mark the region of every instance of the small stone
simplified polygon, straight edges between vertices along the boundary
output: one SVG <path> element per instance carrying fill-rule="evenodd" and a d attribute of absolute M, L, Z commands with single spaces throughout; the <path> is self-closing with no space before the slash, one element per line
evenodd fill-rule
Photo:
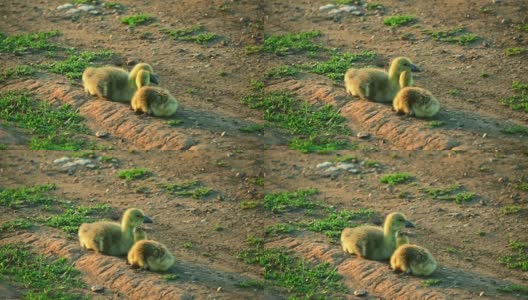
<path fill-rule="evenodd" d="M 479 297 L 482 297 L 485 293 L 486 292 L 482 291 L 479 293 Z"/>
<path fill-rule="evenodd" d="M 95 7 L 91 5 L 82 4 L 78 6 L 78 9 L 82 11 L 89 12 L 87 11 L 95 10 Z"/>
<path fill-rule="evenodd" d="M 486 138 L 487 137 L 487 133 L 484 133 L 482 136 L 482 138 Z"/>
<path fill-rule="evenodd" d="M 349 170 L 355 168 L 355 165 L 354 164 L 346 163 L 341 163 L 336 166 L 338 169 Z"/>
<path fill-rule="evenodd" d="M 80 165 L 87 165 L 92 163 L 93 162 L 89 159 L 79 159 L 77 160 L 73 163 Z"/>
<path fill-rule="evenodd" d="M 326 11 L 332 9 L 336 7 L 336 5 L 332 4 L 326 4 L 328 5 L 321 6 L 319 9 L 319 11 Z"/>
<path fill-rule="evenodd" d="M 67 162 L 71 160 L 69 157 L 64 157 L 57 159 L 52 162 L 55 164 L 61 164 Z"/>
<path fill-rule="evenodd" d="M 317 164 L 316 168 L 320 169 L 323 168 L 327 168 L 333 166 L 333 164 L 334 163 L 330 162 L 326 161 L 328 162 L 322 162 L 324 163 Z"/>
<path fill-rule="evenodd" d="M 225 136 L 226 132 L 224 132 L 226 131 L 222 132 L 220 136 L 223 137 Z"/>
<path fill-rule="evenodd" d="M 96 10 L 90 10 L 89 13 L 93 15 L 97 15 L 100 13 Z"/>
<path fill-rule="evenodd" d="M 370 137 L 370 133 L 366 132 L 358 132 L 357 135 L 358 138 L 362 139 L 366 139 Z"/>
<path fill-rule="evenodd" d="M 109 136 L 109 133 L 104 131 L 97 131 L 95 135 L 95 136 L 100 138 L 104 138 Z"/>
<path fill-rule="evenodd" d="M 62 5 L 61 5 L 57 7 L 57 10 L 64 10 L 69 9 L 74 7 L 74 5 L 70 3 Z"/>
<path fill-rule="evenodd" d="M 353 174 L 357 174 L 361 172 L 357 169 L 350 169 L 347 171 Z"/>
<path fill-rule="evenodd" d="M 327 173 L 331 173 L 339 171 L 341 169 L 339 169 L 335 167 L 331 167 L 326 170 Z"/>
<path fill-rule="evenodd" d="M 219 292 L 222 290 L 222 287 L 218 287 L 216 291 Z"/>
<path fill-rule="evenodd" d="M 80 11 L 80 10 L 76 8 L 72 8 L 65 12 L 65 14 L 69 15 L 73 15 L 81 12 Z"/>
<path fill-rule="evenodd" d="M 358 7 L 351 5 L 345 5 L 339 8 L 339 9 L 344 12 L 348 12 L 357 11 L 358 9 Z"/>
<path fill-rule="evenodd" d="M 104 291 L 104 286 L 100 285 L 95 285 L 91 287 L 91 291 L 99 293 L 100 292 Z"/>
<path fill-rule="evenodd" d="M 362 289 L 358 289 L 360 290 L 355 290 L 353 294 L 360 297 L 365 296 L 367 295 L 367 291 Z"/>
<path fill-rule="evenodd" d="M 94 169 L 98 167 L 94 164 L 87 164 L 86 167 L 90 169 Z"/>

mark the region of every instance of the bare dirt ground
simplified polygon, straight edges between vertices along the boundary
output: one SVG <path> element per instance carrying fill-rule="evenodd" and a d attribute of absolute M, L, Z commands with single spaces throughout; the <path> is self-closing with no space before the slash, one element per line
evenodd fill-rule
<path fill-rule="evenodd" d="M 498 259 L 510 253 L 509 241 L 528 242 L 528 191 L 516 188 L 528 179 L 528 135 L 502 133 L 511 124 L 528 126 L 528 114 L 501 105 L 498 100 L 512 95 L 512 81 L 527 81 L 526 55 L 504 56 L 505 48 L 526 46 L 528 34 L 515 29 L 515 24 L 527 24 L 527 1 L 379 1 L 386 9 L 361 16 L 330 18 L 318 9 L 329 1 L 204 1 L 200 0 L 135 2 L 120 1 L 125 10 L 102 9 L 99 15 L 82 14 L 74 19 L 55 9 L 64 2 L 16 0 L 0 2 L 1 31 L 9 35 L 58 29 L 62 34 L 54 40 L 61 45 L 94 51 L 109 49 L 118 55 L 113 63 L 124 66 L 131 61 L 152 63 L 164 86 L 180 101 L 181 109 L 174 118 L 184 121 L 177 127 L 168 126 L 165 119 L 134 115 L 128 106 L 84 95 L 81 82 L 43 71 L 33 76 L 1 82 L 0 91 L 28 89 L 40 99 L 55 104 L 70 103 L 83 115 L 90 130 L 109 132 L 109 138 L 85 137 L 114 150 L 95 150 L 96 156 L 113 156 L 118 163 L 96 162 L 95 168 L 64 169 L 53 161 L 72 152 L 30 150 L 27 143 L 32 134 L 1 121 L 0 142 L 8 147 L 0 153 L 0 189 L 52 183 L 59 187 L 53 194 L 81 205 L 109 204 L 117 220 L 126 207 L 141 207 L 155 222 L 147 228 L 151 237 L 166 244 L 178 260 L 169 273 L 179 274 L 177 280 L 165 281 L 156 273 L 131 270 L 121 258 L 107 257 L 81 250 L 74 236 L 45 226 L 1 234 L 0 244 L 24 242 L 37 252 L 72 260 L 88 285 L 104 285 L 104 293 L 87 293 L 90 297 L 107 299 L 286 299 L 293 294 L 269 281 L 263 289 L 241 288 L 240 283 L 250 279 L 263 280 L 261 267 L 246 264 L 235 255 L 246 247 L 247 235 L 264 237 L 266 247 L 288 247 L 295 255 L 316 262 L 329 262 L 341 274 L 349 292 L 332 297 L 354 299 L 353 290 L 364 289 L 372 299 L 424 299 L 523 298 L 527 294 L 501 293 L 496 289 L 513 284 L 528 286 L 528 272 L 506 268 Z M 244 54 L 246 46 L 263 44 L 263 33 L 278 34 L 321 30 L 320 44 L 347 52 L 376 51 L 380 57 L 375 62 L 384 68 L 396 56 L 406 55 L 424 70 L 415 77 L 416 85 L 429 88 L 444 106 L 436 119 L 446 124 L 437 128 L 426 127 L 426 120 L 395 116 L 386 105 L 358 100 L 346 95 L 343 87 L 322 75 L 306 74 L 266 82 L 266 90 L 291 90 L 303 99 L 317 105 L 328 103 L 338 107 L 354 134 L 349 138 L 359 149 L 338 151 L 328 154 L 304 154 L 288 148 L 289 135 L 277 129 L 266 129 L 264 133 L 240 131 L 245 126 L 264 123 L 262 112 L 248 108 L 239 100 L 250 91 L 249 80 L 259 80 L 269 67 L 312 62 L 311 57 L 300 55 Z M 361 260 L 345 255 L 337 244 L 323 234 L 301 230 L 278 236 L 265 236 L 265 227 L 280 223 L 308 222 L 313 217 L 302 210 L 276 214 L 263 208 L 263 197 L 268 193 L 317 187 L 317 199 L 339 210 L 366 208 L 377 212 L 371 222 L 380 224 L 387 212 L 402 211 L 416 224 L 412 239 L 431 250 L 440 266 L 432 278 L 442 280 L 437 286 L 424 287 L 422 278 L 392 274 L 386 263 Z M 160 27 L 184 28 L 198 24 L 219 35 L 219 40 L 206 46 L 172 39 L 159 31 Z M 422 29 L 437 30 L 462 26 L 483 39 L 469 46 L 441 43 L 423 35 Z M 183 182 L 196 179 L 214 192 L 205 199 L 167 195 L 159 184 Z M 423 192 L 423 188 L 443 188 L 455 184 L 477 195 L 472 201 L 460 204 L 430 198 Z M 350 155 L 357 156 L 357 173 L 325 173 L 317 164 Z M 33 218 L 51 214 L 43 207 L 1 208 L 0 223 L 23 217 Z M 2 52 L 2 70 L 18 65 L 54 61 L 41 53 L 18 56 Z M 144 12 L 156 16 L 158 22 L 130 29 L 118 21 L 120 16 Z M 383 17 L 398 14 L 417 15 L 420 25 L 393 29 L 383 24 Z M 118 170 L 144 167 L 154 174 L 147 179 L 129 182 L 117 177 Z M 406 171 L 416 178 L 409 184 L 391 186 L 378 182 L 382 175 Z M 10 298 L 20 298 L 25 289 L 1 281 L 0 292 Z M 246 210 L 240 204 L 250 200 L 261 204 Z M 521 207 L 517 213 L 504 214 L 504 206 Z M 367 140 L 354 137 L 357 132 L 371 133 Z M 413 40 L 401 40 L 403 33 L 413 33 Z M 264 178 L 264 185 L 255 184 L 254 178 Z M 489 7 L 492 13 L 482 13 L 480 7 Z M 376 165 L 360 163 L 375 160 Z"/>

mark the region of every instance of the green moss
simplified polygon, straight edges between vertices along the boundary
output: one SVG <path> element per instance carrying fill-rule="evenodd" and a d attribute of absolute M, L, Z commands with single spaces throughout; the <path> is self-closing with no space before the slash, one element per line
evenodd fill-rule
<path fill-rule="evenodd" d="M 107 213 L 110 209 L 109 205 L 103 204 L 99 204 L 94 206 L 86 206 L 82 205 L 77 207 L 71 208 L 66 209 L 62 214 L 58 215 L 54 215 L 50 217 L 46 220 L 45 224 L 52 227 L 59 228 L 66 232 L 70 233 L 74 233 L 78 232 L 79 226 L 83 223 L 90 223 L 96 220 L 92 216 L 96 214 Z"/>
<path fill-rule="evenodd" d="M 447 201 L 452 201 L 459 204 L 471 201 L 476 197 L 475 193 L 465 191 L 460 185 L 454 185 L 444 188 L 420 188 L 421 191 L 427 194 L 433 198 L 433 199 L 437 199 Z"/>
<path fill-rule="evenodd" d="M 121 23 L 129 26 L 130 27 L 134 27 L 138 25 L 143 25 L 150 22 L 154 21 L 155 19 L 154 17 L 148 14 L 135 14 L 137 15 L 132 15 L 124 17 L 121 18 Z"/>
<path fill-rule="evenodd" d="M 429 279 L 422 281 L 422 285 L 428 287 L 438 285 L 442 283 L 442 280 L 438 279 Z"/>
<path fill-rule="evenodd" d="M 129 181 L 141 179 L 144 179 L 152 175 L 152 173 L 146 169 L 142 168 L 136 168 L 132 169 L 129 169 L 118 172 L 118 177 L 125 180 Z"/>
<path fill-rule="evenodd" d="M 26 219 L 22 219 L 18 218 L 20 219 L 16 219 L 5 222 L 1 224 L 1 231 L 12 231 L 17 230 L 28 229 L 32 227 L 32 223 Z"/>
<path fill-rule="evenodd" d="M 262 124 L 251 124 L 253 125 L 249 125 L 242 127 L 239 128 L 239 131 L 249 133 L 264 133 L 264 128 L 265 130 L 266 126 Z"/>
<path fill-rule="evenodd" d="M 444 125 L 444 122 L 443 121 L 435 120 L 434 121 L 430 121 L 426 123 L 426 126 L 433 128 L 439 127 Z"/>
<path fill-rule="evenodd" d="M 199 25 L 191 27 L 176 29 L 171 29 L 167 28 L 161 29 L 162 32 L 170 36 L 176 40 L 187 41 L 191 41 L 200 44 L 206 44 L 211 42 L 217 39 L 218 35 L 214 33 L 207 31 L 202 25 Z"/>
<path fill-rule="evenodd" d="M 278 55 L 283 55 L 299 53 L 306 52 L 314 52 L 323 49 L 323 47 L 313 42 L 313 39 L 321 36 L 323 34 L 319 31 L 311 31 L 309 32 L 291 33 L 280 35 L 269 35 L 265 34 L 264 41 L 264 45 L 258 50 L 261 51 Z"/>
<path fill-rule="evenodd" d="M 52 51 L 58 49 L 58 46 L 49 42 L 50 39 L 60 35 L 59 31 L 49 31 L 45 32 L 31 33 L 19 35 L 8 36 L 3 33 L 0 33 L 0 52 L 7 52 L 17 54 L 22 54 L 28 52 L 34 52 L 40 50 Z"/>
<path fill-rule="evenodd" d="M 274 236 L 283 234 L 287 234 L 291 233 L 295 231 L 295 226 L 285 223 L 279 223 L 272 226 L 270 226 L 266 227 L 265 231 L 266 235 Z"/>
<path fill-rule="evenodd" d="M 524 48 L 518 47 L 511 47 L 513 48 L 508 48 L 505 50 L 505 54 L 508 56 L 512 56 L 521 55 L 527 52 L 528 50 Z"/>
<path fill-rule="evenodd" d="M 359 225 L 358 221 L 364 221 L 370 218 L 374 213 L 374 211 L 367 209 L 360 208 L 362 209 L 352 211 L 350 210 L 344 210 L 337 212 L 333 212 L 329 214 L 326 218 L 322 219 L 315 220 L 309 223 L 307 227 L 310 230 L 316 232 L 321 232 L 330 237 L 336 239 L 339 237 L 343 229 L 350 227 L 355 227 Z"/>
<path fill-rule="evenodd" d="M 503 207 L 502 208 L 501 210 L 503 214 L 507 215 L 519 213 L 521 210 L 522 212 L 522 207 L 515 205 L 507 205 Z"/>
<path fill-rule="evenodd" d="M 398 15 L 394 16 L 388 17 L 383 20 L 384 24 L 393 27 L 399 27 L 410 24 L 411 23 L 417 21 L 416 17 L 409 15 Z"/>
<path fill-rule="evenodd" d="M 160 184 L 161 187 L 165 189 L 165 191 L 171 194 L 179 196 L 190 196 L 195 199 L 203 198 L 211 194 L 213 191 L 211 188 L 203 187 L 200 181 L 194 180 L 173 184 Z"/>
<path fill-rule="evenodd" d="M 452 29 L 436 31 L 426 30 L 422 31 L 426 34 L 432 37 L 434 40 L 444 42 L 452 43 L 456 43 L 460 45 L 466 45 L 476 41 L 480 38 L 472 33 L 467 33 L 463 27 L 456 27 Z"/>
<path fill-rule="evenodd" d="M 259 204 L 259 202 L 257 201 L 253 201 L 249 200 L 247 201 L 243 201 L 240 203 L 240 207 L 243 209 L 251 209 L 256 208 Z"/>
<path fill-rule="evenodd" d="M 30 76 L 36 73 L 37 72 L 35 68 L 34 68 L 30 66 L 20 65 L 13 68 L 6 69 L 1 75 L 0 73 L 0 82 L 4 81 L 8 79 L 17 78 L 28 76 Z"/>
<path fill-rule="evenodd" d="M 360 53 L 333 53 L 328 61 L 320 62 L 315 63 L 310 65 L 304 65 L 303 68 L 313 73 L 318 74 L 325 75 L 331 79 L 338 81 L 342 81 L 345 73 L 348 69 L 354 65 L 359 62 L 365 63 L 370 62 L 377 56 L 376 52 L 370 51 L 364 51 Z"/>
<path fill-rule="evenodd" d="M 528 84 L 516 81 L 512 82 L 512 89 L 518 94 L 501 100 L 500 103 L 509 107 L 514 110 L 522 110 L 528 113 Z"/>
<path fill-rule="evenodd" d="M 511 284 L 498 288 L 497 290 L 504 293 L 518 293 L 524 295 L 528 295 L 528 286 L 524 285 Z"/>
<path fill-rule="evenodd" d="M 505 255 L 500 257 L 499 260 L 500 263 L 511 269 L 518 269 L 522 271 L 528 271 L 528 243 L 516 241 L 510 241 L 509 247 L 511 252 L 514 254 Z"/>
<path fill-rule="evenodd" d="M 311 198 L 315 195 L 319 193 L 317 189 L 301 189 L 294 192 L 286 192 L 270 193 L 264 196 L 264 207 L 269 210 L 276 213 L 281 213 L 289 210 L 305 208 L 314 208 L 318 206 Z"/>
<path fill-rule="evenodd" d="M 380 180 L 381 183 L 385 183 L 390 185 L 394 185 L 406 183 L 414 179 L 414 176 L 408 173 L 396 173 L 387 175 L 381 177 Z"/>
<path fill-rule="evenodd" d="M 277 67 L 271 68 L 266 71 L 265 77 L 269 79 L 275 79 L 292 76 L 294 76 L 299 73 L 296 69 L 290 66 L 279 66 Z"/>
<path fill-rule="evenodd" d="M 508 134 L 528 134 L 528 127 L 526 127 L 518 125 L 511 125 L 501 130 L 501 132 Z"/>
<path fill-rule="evenodd" d="M 54 62 L 48 65 L 44 65 L 43 67 L 50 72 L 63 75 L 70 79 L 81 79 L 82 74 L 87 67 L 93 66 L 93 62 L 98 61 L 106 61 L 110 59 L 114 54 L 110 51 L 105 50 L 97 52 L 82 52 L 78 54 L 74 54 L 62 61 Z"/>
<path fill-rule="evenodd" d="M 16 208 L 24 206 L 50 205 L 56 201 L 56 199 L 50 192 L 56 189 L 56 186 L 52 184 L 48 184 L 46 185 L 37 185 L 33 186 L 10 189 L 2 188 L 0 186 L 0 205 L 8 207 Z"/>

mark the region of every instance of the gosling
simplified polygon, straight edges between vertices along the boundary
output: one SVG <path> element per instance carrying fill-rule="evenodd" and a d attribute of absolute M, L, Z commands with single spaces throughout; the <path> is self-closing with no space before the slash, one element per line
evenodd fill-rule
<path fill-rule="evenodd" d="M 177 111 L 178 107 L 178 102 L 171 94 L 168 90 L 158 87 L 148 86 L 144 86 L 137 90 L 132 99 L 131 102 L 132 109 L 137 113 L 144 113 L 155 116 L 160 117 L 167 117 L 173 115 Z"/>
<path fill-rule="evenodd" d="M 83 85 L 86 92 L 91 95 L 100 97 L 111 101 L 124 102 L 128 103 L 131 99 L 138 88 L 142 86 L 150 85 L 150 83 L 159 84 L 158 76 L 154 74 L 152 67 L 148 64 L 144 63 L 139 63 L 134 67 L 130 73 L 121 68 L 110 66 L 95 68 L 90 67 L 85 70 L 82 75 Z"/>
<path fill-rule="evenodd" d="M 393 101 L 393 110 L 400 113 L 410 116 L 414 116 L 422 118 L 434 117 L 440 109 L 440 102 L 433 96 L 431 92 L 422 88 L 415 87 L 411 87 L 412 81 L 412 76 L 411 72 L 403 71 L 400 76 L 400 86 L 403 88 L 398 92 Z"/>
<path fill-rule="evenodd" d="M 135 243 L 128 253 L 128 263 L 134 268 L 140 268 L 153 271 L 166 271 L 173 266 L 175 259 L 166 246 L 158 242 L 151 240 L 147 240 L 146 232 L 141 228 L 137 227 L 134 232 Z"/>
<path fill-rule="evenodd" d="M 341 235 L 341 242 L 343 251 L 350 254 L 354 254 L 360 257 L 372 260 L 388 260 L 393 253 L 396 247 L 396 233 L 405 227 L 414 227 L 413 223 L 408 220 L 402 213 L 395 212 L 389 214 L 385 220 L 383 228 L 374 226 L 361 226 L 353 228 L 345 228 Z"/>
<path fill-rule="evenodd" d="M 144 223 L 152 223 L 152 220 L 144 214 L 142 210 L 136 208 L 132 208 L 125 211 L 121 223 L 107 222 L 83 223 L 79 228 L 78 234 L 81 247 L 87 249 L 91 249 L 104 254 L 114 256 L 125 256 L 134 243 L 133 229 Z"/>
<path fill-rule="evenodd" d="M 398 57 L 392 61 L 390 68 L 388 73 L 381 69 L 368 68 L 358 69 L 352 68 L 347 71 L 344 77 L 344 80 L 347 93 L 365 99 L 376 102 L 389 103 L 393 101 L 394 97 L 400 88 L 399 83 L 400 74 L 405 71 L 411 72 L 411 70 L 420 70 L 414 65 L 413 65 L 410 59 L 405 57 Z"/>
<path fill-rule="evenodd" d="M 437 269 L 437 262 L 430 252 L 426 248 L 413 244 L 409 244 L 409 240 L 407 236 L 401 232 L 400 232 L 397 239 L 398 247 L 391 257 L 390 262 L 391 268 L 396 271 L 400 271 L 409 274 L 420 276 L 429 276 Z"/>

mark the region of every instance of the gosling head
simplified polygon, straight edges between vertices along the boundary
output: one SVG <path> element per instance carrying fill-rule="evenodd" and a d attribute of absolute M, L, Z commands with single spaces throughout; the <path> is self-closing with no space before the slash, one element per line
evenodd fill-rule
<path fill-rule="evenodd" d="M 126 210 L 123 217 L 123 221 L 127 222 L 129 226 L 133 227 L 137 227 L 144 223 L 153 223 L 151 219 L 147 216 L 144 213 L 141 209 L 133 208 Z"/>
<path fill-rule="evenodd" d="M 386 226 L 388 225 L 391 231 L 394 232 L 398 232 L 403 228 L 408 227 L 415 228 L 414 224 L 407 219 L 404 214 L 397 212 L 393 212 L 395 213 L 390 213 L 387 217 L 385 221 Z"/>
<path fill-rule="evenodd" d="M 147 234 L 144 228 L 140 227 L 136 227 L 135 229 L 134 227 L 134 241 L 136 242 L 142 240 L 146 240 L 147 238 Z"/>
<path fill-rule="evenodd" d="M 411 72 L 413 66 L 412 62 L 409 58 L 405 57 L 396 57 L 391 63 L 390 72 L 393 73 L 398 74 L 398 75 L 405 71 Z"/>
<path fill-rule="evenodd" d="M 142 71 L 146 73 L 144 74 L 148 74 L 150 83 L 159 84 L 159 76 L 154 73 L 153 69 L 149 64 L 145 63 L 139 63 L 132 69 L 131 74 L 137 75 L 141 74 L 138 72 Z"/>

